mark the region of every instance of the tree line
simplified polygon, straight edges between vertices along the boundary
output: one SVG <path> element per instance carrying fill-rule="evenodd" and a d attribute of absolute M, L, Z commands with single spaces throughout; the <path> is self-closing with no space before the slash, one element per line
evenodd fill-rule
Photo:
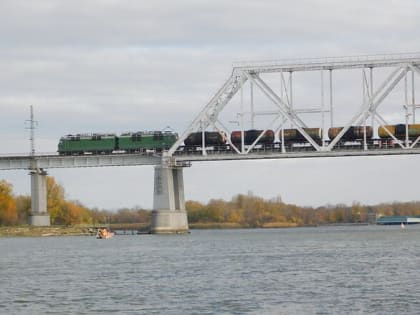
<path fill-rule="evenodd" d="M 86 224 L 93 225 L 115 223 L 150 223 L 151 212 L 146 210 L 137 208 L 129 209 L 124 208 L 117 211 L 102 210 L 94 208 L 90 209 L 78 201 L 66 200 L 64 188 L 58 184 L 52 176 L 47 176 L 47 207 L 50 217 L 52 225 L 63 225 L 67 226 L 71 225 Z M 0 180 L 0 226 L 4 226 L 23 225 L 27 224 L 31 211 L 31 196 L 14 195 L 12 185 L 4 180 Z"/>
<path fill-rule="evenodd" d="M 371 206 L 362 204 L 355 202 L 350 206 L 343 204 L 333 205 L 329 205 L 318 207 L 303 207 L 291 204 L 284 203 L 280 197 L 268 200 L 249 194 L 240 194 L 235 196 L 229 201 L 218 199 L 211 200 L 206 204 L 194 201 L 187 201 L 188 218 L 189 222 L 193 224 L 229 223 L 244 227 L 271 227 L 294 226 L 312 226 L 328 224 L 361 223 L 374 223 L 376 217 L 385 216 L 420 216 L 420 202 L 405 202 L 383 203 Z"/>
<path fill-rule="evenodd" d="M 420 201 L 386 203 L 370 206 L 354 202 L 351 206 L 342 204 L 317 207 L 305 207 L 284 203 L 280 197 L 267 200 L 249 193 L 236 195 L 229 201 L 218 199 L 213 199 L 206 203 L 195 201 L 186 201 L 189 223 L 197 226 L 218 225 L 245 227 L 264 227 L 303 226 L 344 223 L 367 223 L 372 216 L 388 216 L 397 215 L 420 216 Z M 79 202 L 65 199 L 65 192 L 62 186 L 56 182 L 53 177 L 47 176 L 47 205 L 52 225 L 102 224 L 121 223 L 135 223 L 150 224 L 151 216 L 151 211 L 138 208 L 125 208 L 114 211 L 87 208 Z M 31 210 L 31 196 L 14 195 L 12 184 L 0 179 L 0 226 L 21 225 L 27 224 Z"/>

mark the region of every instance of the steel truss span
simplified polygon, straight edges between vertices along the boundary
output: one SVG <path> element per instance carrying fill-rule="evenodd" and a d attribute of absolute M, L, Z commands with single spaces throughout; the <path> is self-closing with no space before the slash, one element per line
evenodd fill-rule
<path fill-rule="evenodd" d="M 420 124 L 416 124 L 416 110 L 420 107 L 415 96 L 419 93 L 420 53 L 410 54 L 342 57 L 278 61 L 246 62 L 234 64 L 231 75 L 178 139 L 166 154 L 177 159 L 192 161 L 201 160 L 246 159 L 246 155 L 259 156 L 263 150 L 276 157 L 321 156 L 342 156 L 351 151 L 356 155 L 418 154 L 420 139 Z M 316 84 L 306 85 L 298 80 L 302 77 L 316 74 Z M 309 101 L 300 95 L 315 86 L 319 89 Z M 236 123 L 236 128 L 231 128 L 230 123 Z M 344 96 L 347 89 L 351 95 Z M 344 89 L 338 88 L 344 82 Z"/>
<path fill-rule="evenodd" d="M 417 110 L 420 106 L 416 99 L 420 92 L 420 53 L 407 54 L 324 58 L 278 61 L 246 62 L 234 64 L 231 75 L 176 141 L 170 149 L 160 154 L 137 153 L 89 154 L 70 156 L 58 155 L 0 156 L 0 170 L 23 169 L 33 170 L 55 168 L 93 167 L 147 165 L 166 165 L 170 167 L 186 167 L 195 161 L 204 161 L 324 157 L 420 154 L 420 124 L 416 120 Z M 312 76 L 310 82 L 305 76 Z"/>

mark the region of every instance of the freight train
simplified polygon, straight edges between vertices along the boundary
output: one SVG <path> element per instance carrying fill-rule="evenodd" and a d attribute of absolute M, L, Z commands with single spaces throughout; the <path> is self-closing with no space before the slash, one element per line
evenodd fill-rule
<path fill-rule="evenodd" d="M 147 131 L 145 132 L 132 132 L 122 133 L 121 135 L 111 134 L 84 134 L 68 135 L 61 138 L 58 145 L 58 153 L 62 155 L 99 154 L 108 154 L 118 152 L 134 153 L 157 152 L 169 149 L 179 137 L 176 133 L 168 131 Z"/>
<path fill-rule="evenodd" d="M 119 135 L 113 134 L 84 134 L 68 135 L 60 139 L 58 146 L 58 154 L 63 155 L 125 153 L 154 153 L 169 149 L 178 139 L 177 133 L 166 131 L 147 131 L 143 132 L 130 132 Z M 341 146 L 353 146 L 362 145 L 364 140 L 368 141 L 369 145 L 380 147 L 385 144 L 392 146 L 394 141 L 393 136 L 399 141 L 404 141 L 408 135 L 409 142 L 413 143 L 420 135 L 420 124 L 397 124 L 378 127 L 378 139 L 373 139 L 373 128 L 369 126 L 352 126 L 346 131 L 337 144 Z M 312 148 L 306 138 L 296 129 L 284 129 L 275 134 L 273 130 L 262 130 L 253 129 L 242 131 L 232 131 L 230 135 L 230 142 L 240 150 L 242 143 L 248 147 L 256 142 L 256 149 L 279 149 L 282 142 L 288 149 L 297 148 Z M 223 132 L 211 131 L 204 131 L 204 139 L 207 150 L 220 151 L 228 151 L 232 150 L 228 140 L 228 136 Z M 184 141 L 184 145 L 178 148 L 178 153 L 200 151 L 203 144 L 203 132 L 195 132 L 188 135 Z M 318 144 L 322 144 L 323 133 L 321 128 L 302 128 Z M 337 137 L 344 127 L 333 127 L 328 129 L 328 140 L 323 140 L 328 143 Z M 276 135 L 279 141 L 275 141 Z"/>

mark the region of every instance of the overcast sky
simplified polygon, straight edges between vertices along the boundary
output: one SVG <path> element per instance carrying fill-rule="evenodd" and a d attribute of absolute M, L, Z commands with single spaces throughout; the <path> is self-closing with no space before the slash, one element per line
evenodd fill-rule
<path fill-rule="evenodd" d="M 236 61 L 420 52 L 420 2 L 415 0 L 350 1 L 314 0 L 280 1 L 276 0 L 242 1 L 159 0 L 151 1 L 108 0 L 94 1 L 41 0 L 35 1 L 1 0 L 0 8 L 0 154 L 29 152 L 29 144 L 25 121 L 29 116 L 29 105 L 34 105 L 36 118 L 39 123 L 36 133 L 36 148 L 38 152 L 55 152 L 60 136 L 71 133 L 94 132 L 115 132 L 162 129 L 169 126 L 180 134 L 228 78 Z M 280 196 L 285 202 L 315 206 L 333 203 L 403 201 L 420 200 L 417 184 L 420 173 L 420 157 L 342 158 L 233 162 L 197 163 L 184 171 L 186 199 L 206 201 L 212 198 L 230 199 L 234 194 L 250 192 L 268 198 Z M 67 198 L 79 200 L 89 207 L 112 208 L 139 206 L 152 208 L 153 192 L 153 166 L 142 167 L 50 170 L 49 174 L 65 187 Z M 16 194 L 29 194 L 30 182 L 26 171 L 1 171 L 0 176 L 13 184 Z M 307 99 L 319 98 L 319 92 L 302 82 L 301 90 Z M 344 104 L 350 103 L 355 94 L 338 88 Z M 343 86 L 361 87 L 360 81 L 344 81 Z"/>

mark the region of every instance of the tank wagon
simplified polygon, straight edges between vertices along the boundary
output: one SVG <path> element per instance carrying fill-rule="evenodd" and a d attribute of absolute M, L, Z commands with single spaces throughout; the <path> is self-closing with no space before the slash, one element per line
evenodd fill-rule
<path fill-rule="evenodd" d="M 226 144 L 226 134 L 222 132 L 222 133 L 216 131 L 212 132 L 208 131 L 204 131 L 204 136 L 205 144 L 211 146 L 220 146 Z M 203 136 L 202 132 L 195 132 L 188 135 L 188 136 L 184 141 L 185 146 L 201 146 L 202 144 Z"/>
<path fill-rule="evenodd" d="M 265 145 L 274 143 L 274 131 L 272 130 L 265 130 L 267 131 L 261 130 L 252 129 L 250 130 L 244 131 L 244 144 L 246 145 L 250 145 L 254 143 L 260 135 L 264 132 L 264 133 L 258 141 L 257 144 L 261 144 Z M 235 145 L 241 145 L 242 141 L 242 131 L 233 131 L 231 134 L 231 142 Z"/>
<path fill-rule="evenodd" d="M 281 142 L 282 136 L 282 131 L 283 133 L 283 138 L 285 142 L 294 142 L 298 143 L 303 142 L 307 142 L 307 139 L 300 133 L 298 129 L 282 129 L 284 130 L 279 132 L 279 138 Z M 322 129 L 320 128 L 303 128 L 304 131 L 314 140 L 318 142 L 322 141 Z"/>
<path fill-rule="evenodd" d="M 155 152 L 159 152 L 170 148 L 177 139 L 178 135 L 172 132 L 150 131 L 144 132 L 130 132 L 119 135 L 113 134 L 84 134 L 68 135 L 61 138 L 58 145 L 58 154 L 63 155 L 100 154 L 108 154 L 116 152 L 139 153 L 150 151 Z"/>
<path fill-rule="evenodd" d="M 387 130 L 396 138 L 400 140 L 405 140 L 406 136 L 408 130 L 408 138 L 410 139 L 414 139 L 414 140 L 420 136 L 420 124 L 397 124 L 395 125 L 390 125 L 380 126 L 378 129 L 378 136 L 382 139 L 390 139 L 392 138 L 388 132 L 385 130 Z"/>
<path fill-rule="evenodd" d="M 341 138 L 340 140 L 343 141 L 350 141 L 363 140 L 365 137 L 365 129 L 366 131 L 366 139 L 371 139 L 373 136 L 373 128 L 370 126 L 351 126 L 344 134 Z M 328 136 L 330 140 L 331 140 L 335 139 L 338 135 L 344 128 L 345 127 L 333 127 L 328 129 Z"/>

